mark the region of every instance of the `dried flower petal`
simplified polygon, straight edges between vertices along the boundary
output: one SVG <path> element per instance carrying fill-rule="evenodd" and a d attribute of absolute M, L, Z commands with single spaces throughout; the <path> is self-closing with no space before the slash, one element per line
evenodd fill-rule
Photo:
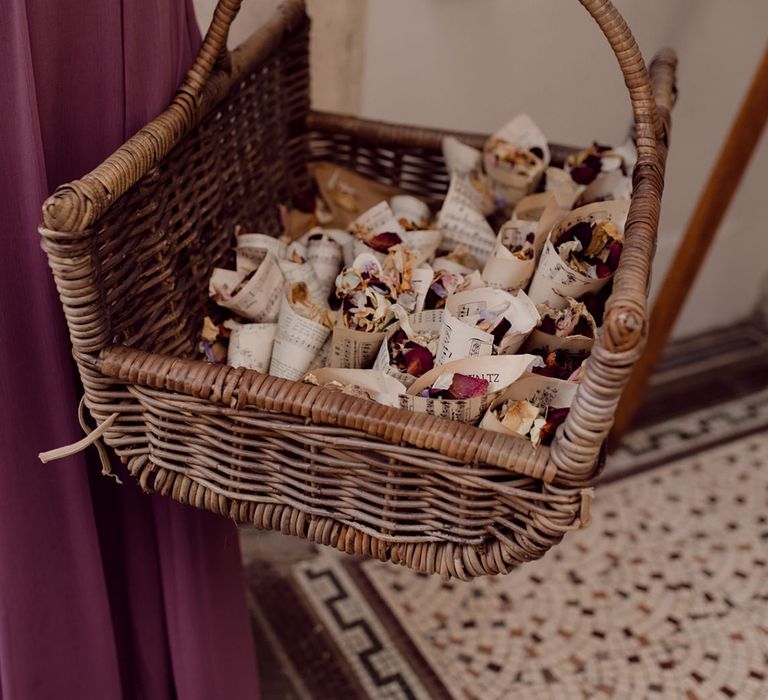
<path fill-rule="evenodd" d="M 494 345 L 499 345 L 511 327 L 511 322 L 506 317 L 502 317 L 494 327 L 491 332 L 494 339 Z"/>
<path fill-rule="evenodd" d="M 498 413 L 501 424 L 507 429 L 524 437 L 527 436 L 533 427 L 535 420 L 539 417 L 540 411 L 538 407 L 528 401 L 524 400 L 510 401 L 504 403 Z"/>
<path fill-rule="evenodd" d="M 214 323 L 210 317 L 206 316 L 203 322 L 203 328 L 200 336 L 203 341 L 212 342 L 216 340 L 219 336 L 219 327 Z"/>
<path fill-rule="evenodd" d="M 596 178 L 599 172 L 593 168 L 586 164 L 573 167 L 570 172 L 571 178 L 578 184 L 583 185 L 587 185 L 593 182 Z"/>
<path fill-rule="evenodd" d="M 623 240 L 623 235 L 616 225 L 610 221 L 603 221 L 595 223 L 580 222 L 571 227 L 559 238 L 556 248 L 559 256 L 574 270 L 589 277 L 603 279 L 611 276 L 616 268 L 607 262 L 610 258 L 617 266 Z"/>
<path fill-rule="evenodd" d="M 609 265 L 600 261 L 595 264 L 595 276 L 600 279 L 603 279 L 609 277 L 613 274 L 614 270 L 611 269 Z"/>
<path fill-rule="evenodd" d="M 367 245 L 378 252 L 386 253 L 391 247 L 403 243 L 401 238 L 396 232 L 383 232 L 372 237 L 367 240 Z"/>
<path fill-rule="evenodd" d="M 561 349 L 554 350 L 550 352 L 536 349 L 531 351 L 532 354 L 541 356 L 544 360 L 544 366 L 534 366 L 531 371 L 536 374 L 543 376 L 566 380 L 575 372 L 584 361 L 587 355 L 581 353 L 574 353 Z"/>
<path fill-rule="evenodd" d="M 550 445 L 555 435 L 557 429 L 565 420 L 570 410 L 569 408 L 554 409 L 550 408 L 547 412 L 544 425 L 539 428 L 537 437 L 540 444 L 546 445 Z M 534 437 L 532 433 L 532 442 Z"/>
<path fill-rule="evenodd" d="M 608 266 L 612 271 L 616 271 L 618 268 L 619 260 L 623 250 L 623 244 L 619 241 L 613 241 L 610 245 L 606 262 Z"/>
<path fill-rule="evenodd" d="M 411 341 L 407 345 L 411 345 L 403 355 L 403 371 L 412 376 L 419 377 L 434 367 L 434 358 L 431 352 L 426 348 Z"/>
<path fill-rule="evenodd" d="M 566 160 L 566 166 L 573 181 L 581 185 L 587 185 L 591 183 L 602 173 L 625 168 L 624 159 L 622 155 L 611 147 L 594 143 L 593 145 L 578 153 L 568 156 Z"/>
<path fill-rule="evenodd" d="M 540 308 L 542 320 L 538 330 L 544 333 L 564 338 L 574 336 L 594 337 L 594 321 L 584 304 L 569 297 L 567 307 L 563 309 L 552 309 L 546 306 Z"/>
<path fill-rule="evenodd" d="M 488 392 L 489 383 L 486 379 L 458 373 L 454 373 L 450 386 L 447 391 L 451 399 L 461 400 L 485 396 Z"/>

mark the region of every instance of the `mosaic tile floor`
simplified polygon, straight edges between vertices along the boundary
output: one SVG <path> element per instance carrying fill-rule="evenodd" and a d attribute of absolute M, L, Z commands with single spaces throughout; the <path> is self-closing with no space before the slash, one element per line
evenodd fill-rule
<path fill-rule="evenodd" d="M 572 535 L 544 558 L 502 577 L 466 583 L 447 583 L 376 562 L 362 564 L 362 570 L 454 700 L 533 698 L 765 698 L 768 692 L 768 434 L 749 437 L 655 471 L 603 487 L 595 504 L 593 526 Z"/>

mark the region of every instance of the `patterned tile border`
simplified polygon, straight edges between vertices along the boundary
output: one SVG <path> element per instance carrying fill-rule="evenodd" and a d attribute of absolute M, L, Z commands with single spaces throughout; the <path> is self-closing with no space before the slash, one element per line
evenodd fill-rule
<path fill-rule="evenodd" d="M 619 446 L 608 458 L 602 481 L 610 481 L 633 474 L 682 456 L 691 454 L 758 431 L 768 428 L 768 388 L 755 393 L 709 407 L 629 433 L 624 438 Z"/>
<path fill-rule="evenodd" d="M 383 700 L 431 700 L 431 697 L 391 638 L 373 610 L 363 597 L 346 571 L 338 553 L 328 549 L 314 559 L 296 564 L 293 569 L 294 580 L 312 602 L 316 613 L 323 624 L 335 638 L 338 647 L 349 665 L 355 672 L 368 697 Z"/>

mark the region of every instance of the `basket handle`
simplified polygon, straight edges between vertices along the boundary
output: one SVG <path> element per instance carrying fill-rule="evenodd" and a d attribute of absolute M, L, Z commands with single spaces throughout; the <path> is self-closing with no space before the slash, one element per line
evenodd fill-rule
<path fill-rule="evenodd" d="M 230 28 L 241 7 L 242 0 L 219 0 L 214 10 L 212 19 L 196 58 L 186 75 L 179 92 L 184 92 L 193 97 L 199 97 L 202 93 L 205 84 L 216 67 L 229 73 L 231 66 L 230 53 L 227 48 L 227 44 Z"/>
<path fill-rule="evenodd" d="M 597 23 L 613 49 L 623 74 L 633 107 L 638 143 L 638 160 L 656 161 L 656 139 L 664 138 L 664 127 L 658 113 L 646 65 L 636 41 L 623 17 L 610 0 L 579 0 Z M 231 26 L 241 7 L 243 0 L 218 0 L 211 22 L 197 57 L 181 88 L 192 91 L 192 95 L 199 95 L 214 68 L 229 71 L 231 64 L 230 54 L 227 48 L 227 40 Z"/>
<path fill-rule="evenodd" d="M 589 480 L 594 473 L 601 447 L 613 424 L 620 397 L 645 343 L 648 323 L 646 308 L 651 264 L 655 249 L 668 144 L 666 137 L 670 122 L 670 112 L 675 96 L 675 72 L 677 60 L 673 51 L 663 50 L 650 65 L 655 95 L 659 98 L 657 113 L 662 121 L 662 137 L 654 146 L 655 161 L 650 160 L 651 148 L 646 148 L 633 173 L 633 193 L 625 230 L 625 243 L 618 269 L 613 281 L 613 291 L 607 302 L 603 325 L 585 365 L 585 372 L 565 423 L 552 444 L 551 457 L 561 476 L 577 481 Z"/>

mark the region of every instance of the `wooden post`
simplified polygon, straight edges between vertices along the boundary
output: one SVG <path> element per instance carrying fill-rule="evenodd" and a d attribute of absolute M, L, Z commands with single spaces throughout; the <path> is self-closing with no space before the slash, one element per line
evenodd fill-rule
<path fill-rule="evenodd" d="M 621 398 L 609 444 L 614 446 L 627 429 L 639 405 L 649 377 L 663 353 L 675 323 L 722 220 L 739 185 L 768 119 L 768 46 L 701 195 L 651 312 L 647 345 L 632 374 Z"/>

